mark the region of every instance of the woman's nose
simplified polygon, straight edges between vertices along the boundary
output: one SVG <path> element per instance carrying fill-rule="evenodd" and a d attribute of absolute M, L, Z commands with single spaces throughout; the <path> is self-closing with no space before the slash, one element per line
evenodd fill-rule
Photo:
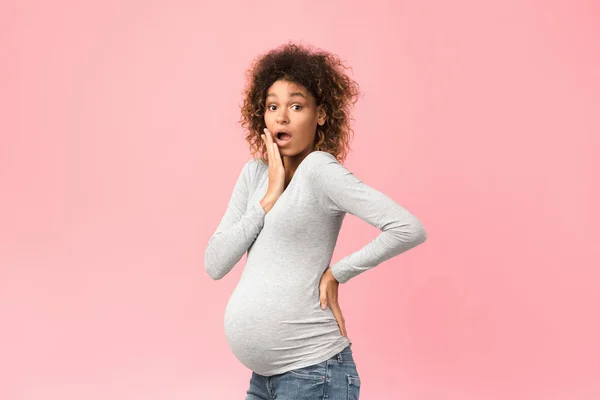
<path fill-rule="evenodd" d="M 277 116 L 277 122 L 279 123 L 283 123 L 287 122 L 287 114 L 283 113 L 285 112 L 280 112 Z"/>

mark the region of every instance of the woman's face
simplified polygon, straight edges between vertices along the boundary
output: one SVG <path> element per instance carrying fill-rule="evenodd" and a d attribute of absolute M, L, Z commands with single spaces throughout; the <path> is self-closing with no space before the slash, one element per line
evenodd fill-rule
<path fill-rule="evenodd" d="M 267 91 L 264 120 L 267 128 L 272 134 L 282 156 L 292 157 L 301 154 L 306 155 L 313 150 L 317 124 L 321 125 L 325 123 L 325 113 L 322 106 L 316 107 L 316 100 L 304 86 L 284 80 L 277 80 Z"/>

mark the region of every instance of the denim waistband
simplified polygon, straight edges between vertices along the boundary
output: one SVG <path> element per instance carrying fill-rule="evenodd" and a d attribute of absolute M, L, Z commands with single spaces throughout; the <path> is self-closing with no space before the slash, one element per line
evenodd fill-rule
<path fill-rule="evenodd" d="M 342 351 L 330 358 L 331 360 L 335 360 L 339 362 L 349 361 L 353 361 L 351 346 L 353 346 L 351 342 L 347 347 L 345 347 Z"/>

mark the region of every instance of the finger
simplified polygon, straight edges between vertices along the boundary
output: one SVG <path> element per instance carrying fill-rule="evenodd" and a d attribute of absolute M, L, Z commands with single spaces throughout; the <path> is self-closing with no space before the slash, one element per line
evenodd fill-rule
<path fill-rule="evenodd" d="M 270 131 L 266 128 L 263 130 L 265 131 L 265 135 L 267 139 L 267 141 L 271 146 L 273 142 L 274 144 L 273 136 Z"/>
<path fill-rule="evenodd" d="M 326 289 L 327 289 L 326 285 L 321 284 L 319 287 L 319 295 L 321 307 L 323 309 L 325 309 L 327 305 L 327 293 Z"/>
<path fill-rule="evenodd" d="M 265 144 L 267 151 L 268 161 L 270 167 L 272 164 L 271 160 L 273 159 L 272 152 L 272 142 L 270 139 L 270 133 L 267 128 L 264 128 L 264 132 L 265 132 L 264 136 Z"/>
<path fill-rule="evenodd" d="M 280 154 L 279 149 L 277 143 L 273 143 L 273 148 L 274 164 L 275 162 L 277 166 L 279 166 L 283 167 L 283 163 L 282 158 Z"/>
<path fill-rule="evenodd" d="M 348 337 L 347 331 L 346 329 L 345 322 L 342 322 L 342 323 L 340 327 L 340 331 L 342 335 L 342 336 L 347 337 Z"/>
<path fill-rule="evenodd" d="M 277 143 L 275 142 L 273 134 L 266 128 L 265 129 L 266 133 L 267 131 L 268 143 L 272 149 L 271 156 L 272 154 L 273 165 L 276 166 L 283 166 L 282 158 L 281 157 Z"/>
<path fill-rule="evenodd" d="M 320 299 L 322 309 L 325 309 L 329 304 L 331 299 L 330 288 L 328 284 L 327 285 L 327 281 L 324 280 L 319 283 Z"/>
<path fill-rule="evenodd" d="M 340 329 L 341 334 L 346 337 L 346 331 L 345 322 L 341 309 L 337 303 L 330 302 L 330 308 L 337 322 Z"/>
<path fill-rule="evenodd" d="M 265 144 L 266 142 L 267 146 L 269 145 L 270 137 L 269 132 L 267 128 L 264 128 L 264 132 L 262 136 L 264 136 Z"/>

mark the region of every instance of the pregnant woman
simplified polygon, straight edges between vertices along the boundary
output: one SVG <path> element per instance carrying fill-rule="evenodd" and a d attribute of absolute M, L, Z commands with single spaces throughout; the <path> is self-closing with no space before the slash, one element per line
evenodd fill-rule
<path fill-rule="evenodd" d="M 226 307 L 224 321 L 225 334 L 232 352 L 252 373 L 246 400 L 277 400 L 358 399 L 361 383 L 337 297 L 339 284 L 344 283 L 379 264 L 424 242 L 427 235 L 420 221 L 406 209 L 381 192 L 363 182 L 342 165 L 349 149 L 350 128 L 350 107 L 356 102 L 359 85 L 345 74 L 343 64 L 337 56 L 325 51 L 289 43 L 256 58 L 249 71 L 241 122 L 247 133 L 246 138 L 254 158 L 243 165 L 224 215 L 205 250 L 205 268 L 210 277 L 217 280 L 226 275 L 247 251 L 247 259 L 239 281 Z M 330 265 L 337 238 L 347 212 L 380 229 L 379 235 L 359 250 Z"/>

